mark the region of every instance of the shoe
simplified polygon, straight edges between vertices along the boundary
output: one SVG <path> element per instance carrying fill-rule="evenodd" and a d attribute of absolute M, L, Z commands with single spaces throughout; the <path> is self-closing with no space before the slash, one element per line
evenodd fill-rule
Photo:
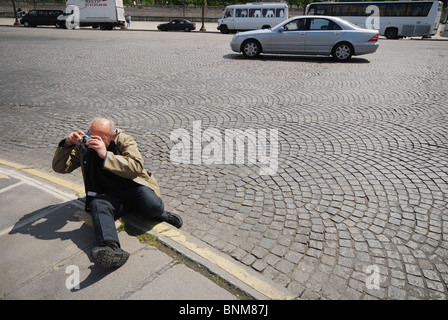
<path fill-rule="evenodd" d="M 170 212 L 164 211 L 161 217 L 161 220 L 166 222 L 176 227 L 177 228 L 181 228 L 183 224 L 183 220 L 182 219 L 178 214 L 175 214 Z"/>
<path fill-rule="evenodd" d="M 102 268 L 119 267 L 126 263 L 130 255 L 129 253 L 121 249 L 118 244 L 112 241 L 107 241 L 100 246 L 92 249 L 91 255 L 95 265 Z"/>

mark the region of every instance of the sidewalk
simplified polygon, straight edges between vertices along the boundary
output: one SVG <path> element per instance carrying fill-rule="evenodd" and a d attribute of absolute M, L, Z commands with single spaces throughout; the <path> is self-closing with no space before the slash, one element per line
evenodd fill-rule
<path fill-rule="evenodd" d="M 158 21 L 131 21 L 131 27 L 126 30 L 133 31 L 159 31 L 156 26 L 162 23 L 169 22 L 167 21 L 162 22 Z M 439 41 L 448 41 L 448 38 L 444 37 L 441 37 L 437 34 L 429 38 L 422 39 L 422 37 L 411 37 L 406 39 L 412 40 Z M 204 27 L 207 33 L 214 32 L 218 33 L 220 32 L 217 28 L 217 22 L 215 23 L 209 22 L 204 23 Z M 0 26 L 13 26 L 15 20 L 12 18 L 0 18 Z M 199 32 L 202 26 L 201 22 L 191 21 L 196 23 L 196 30 L 191 32 Z M 53 28 L 53 26 L 41 26 L 39 27 Z M 172 32 L 184 32 L 182 31 L 169 31 Z M 380 37 L 380 39 L 385 39 L 384 37 Z M 89 28 L 81 28 L 84 29 L 91 29 Z M 19 25 L 22 27 L 24 25 Z"/>
<path fill-rule="evenodd" d="M 90 251 L 96 244 L 95 237 L 90 215 L 84 211 L 84 203 L 78 198 L 76 191 L 82 188 L 42 172 L 0 159 L 0 206 L 1 210 L 0 231 L 0 299 L 13 300 L 19 299 L 80 300 L 113 299 L 128 300 L 140 299 L 161 300 L 235 300 L 240 298 L 218 285 L 199 270 L 194 270 L 154 246 L 142 242 L 125 231 L 118 232 L 122 247 L 132 254 L 126 264 L 119 268 L 103 269 L 94 266 L 90 258 Z M 167 224 L 153 221 L 142 221 L 133 216 L 128 216 L 124 222 L 135 228 L 156 236 L 160 242 L 220 277 L 249 296 L 258 299 L 291 299 L 287 292 L 259 276 L 253 271 L 226 257 L 222 256 L 212 248 Z"/>
<path fill-rule="evenodd" d="M 162 23 L 168 22 L 170 21 L 131 21 L 131 27 L 126 30 L 133 31 L 158 31 L 157 26 Z M 206 32 L 219 32 L 217 29 L 217 22 L 212 23 L 210 22 L 205 22 L 204 25 Z M 14 26 L 15 18 L 0 18 L 0 26 Z M 196 30 L 191 32 L 199 32 L 203 24 L 199 21 L 191 21 L 196 23 Z M 43 27 L 50 28 L 54 28 L 54 26 L 39 26 L 39 28 Z M 24 27 L 21 24 L 20 27 Z M 90 27 L 85 29 L 91 29 Z M 119 30 L 118 28 L 114 30 Z M 172 31 L 175 32 L 177 31 Z"/>

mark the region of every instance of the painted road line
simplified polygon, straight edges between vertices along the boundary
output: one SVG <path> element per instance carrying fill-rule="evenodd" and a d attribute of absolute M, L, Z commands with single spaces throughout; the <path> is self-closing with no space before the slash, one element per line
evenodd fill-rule
<path fill-rule="evenodd" d="M 10 190 L 16 187 L 24 184 L 24 181 L 20 181 L 16 183 L 7 187 L 5 187 L 1 189 L 0 190 L 0 194 Z"/>
<path fill-rule="evenodd" d="M 20 170 L 22 172 L 27 173 L 32 175 L 46 180 L 55 184 L 74 191 L 80 196 L 85 195 L 85 187 L 67 181 L 36 169 L 30 168 L 24 165 L 0 159 L 0 164 Z"/>
<path fill-rule="evenodd" d="M 292 300 L 294 297 L 277 288 L 255 275 L 250 273 L 237 263 L 220 254 L 214 252 L 208 248 L 199 246 L 195 243 L 189 240 L 187 236 L 176 230 L 163 224 L 157 224 L 151 229 L 159 234 L 164 236 L 175 242 L 183 247 L 188 249 L 213 264 L 217 266 L 231 275 L 268 298 L 274 300 Z"/>
<path fill-rule="evenodd" d="M 234 277 L 270 299 L 279 300 L 289 300 L 295 298 L 283 292 L 265 281 L 250 273 L 236 263 L 219 254 L 214 252 L 208 248 L 199 246 L 192 241 L 188 240 L 187 236 L 172 228 L 168 227 L 163 224 L 157 224 L 152 228 L 155 232 L 166 237 L 194 253 L 225 271 Z M 79 194 L 84 194 L 84 188 L 80 186 L 35 169 L 29 168 L 25 166 L 0 159 L 0 164 L 15 168 L 21 171 L 40 178 L 44 179 L 53 183 L 75 191 Z M 27 178 L 19 175 L 23 179 Z"/>
<path fill-rule="evenodd" d="M 22 169 L 22 171 L 27 173 L 44 179 L 53 183 L 74 191 L 79 195 L 84 195 L 85 193 L 85 188 L 79 185 L 72 183 L 60 178 L 58 178 L 44 172 L 34 169 Z"/>
<path fill-rule="evenodd" d="M 0 164 L 2 164 L 6 166 L 13 167 L 13 168 L 21 170 L 21 169 L 26 168 L 26 166 L 19 164 L 18 164 L 8 161 L 1 159 L 0 160 Z"/>

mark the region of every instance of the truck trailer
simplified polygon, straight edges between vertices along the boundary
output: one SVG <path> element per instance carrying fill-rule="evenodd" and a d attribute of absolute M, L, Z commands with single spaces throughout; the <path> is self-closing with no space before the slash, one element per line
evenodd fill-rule
<path fill-rule="evenodd" d="M 103 30 L 111 30 L 115 27 L 121 27 L 125 25 L 125 18 L 124 13 L 123 0 L 67 0 L 66 4 L 67 6 L 66 10 L 57 19 L 57 26 L 62 28 L 75 29 L 81 27 L 101 28 Z"/>

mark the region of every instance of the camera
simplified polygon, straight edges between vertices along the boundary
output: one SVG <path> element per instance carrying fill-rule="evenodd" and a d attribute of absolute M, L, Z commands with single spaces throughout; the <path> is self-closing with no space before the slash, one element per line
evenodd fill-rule
<path fill-rule="evenodd" d="M 83 135 L 81 138 L 81 146 L 86 147 L 87 147 L 88 141 L 90 141 L 92 139 L 91 135 Z"/>

